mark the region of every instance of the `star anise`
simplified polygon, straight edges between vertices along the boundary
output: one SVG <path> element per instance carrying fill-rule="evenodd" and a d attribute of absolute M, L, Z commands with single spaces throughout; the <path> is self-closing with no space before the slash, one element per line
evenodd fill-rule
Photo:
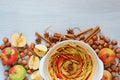
<path fill-rule="evenodd" d="M 74 34 L 74 33 L 73 29 L 68 28 L 70 29 L 67 30 L 67 34 Z"/>

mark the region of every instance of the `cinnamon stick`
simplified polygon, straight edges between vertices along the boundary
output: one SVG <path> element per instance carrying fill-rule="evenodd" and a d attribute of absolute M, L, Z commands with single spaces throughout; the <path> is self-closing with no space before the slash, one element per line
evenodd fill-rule
<path fill-rule="evenodd" d="M 51 45 L 52 43 L 47 39 L 37 32 L 35 32 L 35 35 L 41 38 L 45 41 Z"/>
<path fill-rule="evenodd" d="M 86 42 L 87 42 L 94 36 L 99 32 L 100 32 L 100 30 L 99 26 L 97 26 L 91 31 L 93 32 L 89 32 L 91 33 L 83 40 Z"/>
<path fill-rule="evenodd" d="M 93 28 L 89 28 L 85 30 L 80 32 L 81 33 L 76 34 L 76 36 L 79 36 L 92 30 L 93 30 Z"/>

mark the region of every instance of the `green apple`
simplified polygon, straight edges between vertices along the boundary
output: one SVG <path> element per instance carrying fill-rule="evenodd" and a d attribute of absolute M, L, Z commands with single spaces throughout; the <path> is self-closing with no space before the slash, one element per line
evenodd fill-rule
<path fill-rule="evenodd" d="M 9 71 L 9 76 L 10 80 L 23 80 L 26 76 L 26 72 L 25 68 L 21 65 L 16 65 L 12 67 Z"/>

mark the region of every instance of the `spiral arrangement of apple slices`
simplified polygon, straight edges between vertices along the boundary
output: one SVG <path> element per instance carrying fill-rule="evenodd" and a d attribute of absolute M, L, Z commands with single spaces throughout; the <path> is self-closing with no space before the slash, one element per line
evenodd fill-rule
<path fill-rule="evenodd" d="M 91 56 L 88 52 L 87 49 L 83 48 L 83 47 L 76 44 L 73 45 L 72 43 L 72 45 L 68 44 L 67 44 L 63 46 L 58 48 L 54 53 L 53 51 L 53 55 L 51 55 L 50 59 L 48 63 L 49 63 L 48 65 L 48 69 L 49 73 L 53 80 L 59 80 L 57 79 L 61 80 L 65 79 L 66 80 L 73 80 L 71 79 L 78 80 L 89 80 L 89 79 L 92 75 L 92 74 L 94 71 L 94 67 L 93 60 Z"/>

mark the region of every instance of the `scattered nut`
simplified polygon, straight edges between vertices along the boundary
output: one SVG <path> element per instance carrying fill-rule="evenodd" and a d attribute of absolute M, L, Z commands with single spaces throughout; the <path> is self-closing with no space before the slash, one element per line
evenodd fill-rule
<path fill-rule="evenodd" d="M 26 68 L 24 69 L 29 69 L 29 67 L 27 63 L 24 67 Z"/>
<path fill-rule="evenodd" d="M 98 40 L 98 36 L 96 35 L 94 36 L 93 37 L 92 39 L 95 41 Z"/>
<path fill-rule="evenodd" d="M 116 67 L 115 65 L 112 65 L 109 67 L 113 70 L 111 71 L 115 71 Z"/>
<path fill-rule="evenodd" d="M 7 77 L 9 75 L 9 71 L 7 70 L 5 70 L 4 73 Z"/>
<path fill-rule="evenodd" d="M 28 60 L 30 58 L 29 55 L 27 55 L 23 58 L 26 60 Z"/>
<path fill-rule="evenodd" d="M 93 42 L 95 43 L 94 44 L 98 46 L 100 44 L 98 40 Z"/>
<path fill-rule="evenodd" d="M 98 48 L 100 50 L 104 47 L 101 45 L 99 45 Z"/>
<path fill-rule="evenodd" d="M 118 42 L 116 40 L 112 40 L 111 43 L 113 45 L 117 45 Z"/>
<path fill-rule="evenodd" d="M 95 49 L 95 52 L 98 53 L 99 51 L 99 49 Z"/>
<path fill-rule="evenodd" d="M 118 53 L 117 52 L 116 57 L 120 59 L 120 54 Z"/>
<path fill-rule="evenodd" d="M 20 54 L 21 59 L 23 56 L 24 58 L 24 53 L 22 51 Z"/>
<path fill-rule="evenodd" d="M 115 51 L 116 53 L 120 53 L 120 48 L 116 48 Z"/>
<path fill-rule="evenodd" d="M 4 37 L 3 40 L 4 43 L 7 43 L 9 41 L 7 37 Z"/>
<path fill-rule="evenodd" d="M 93 40 L 91 39 L 87 42 L 91 45 L 93 44 Z"/>
<path fill-rule="evenodd" d="M 32 74 L 32 70 L 30 69 L 28 70 L 27 71 L 28 74 Z"/>
<path fill-rule="evenodd" d="M 23 65 L 26 65 L 27 63 L 26 59 L 25 61 L 24 59 L 22 62 Z"/>
<path fill-rule="evenodd" d="M 38 38 L 37 36 L 36 40 L 35 40 L 37 44 L 40 44 L 41 42 L 41 38 Z"/>
<path fill-rule="evenodd" d="M 27 78 L 27 77 L 23 79 L 25 80 L 30 80 Z"/>
<path fill-rule="evenodd" d="M 20 57 L 18 60 L 18 63 L 22 63 L 22 59 Z"/>
<path fill-rule="evenodd" d="M 110 42 L 110 38 L 106 37 L 105 38 L 105 42 L 108 43 Z"/>
<path fill-rule="evenodd" d="M 119 80 L 119 78 L 120 77 L 116 76 L 112 79 L 115 80 Z"/>
<path fill-rule="evenodd" d="M 109 46 L 110 49 L 113 49 L 113 45 L 111 43 Z"/>
<path fill-rule="evenodd" d="M 97 46 L 93 44 L 92 47 L 93 49 L 97 49 Z"/>
<path fill-rule="evenodd" d="M 105 41 L 103 40 L 99 40 L 100 45 L 104 45 Z"/>
<path fill-rule="evenodd" d="M 29 51 L 28 54 L 28 56 L 32 56 L 32 52 Z"/>
<path fill-rule="evenodd" d="M 103 34 L 101 34 L 99 35 L 100 39 L 104 40 L 104 38 L 105 38 Z"/>
<path fill-rule="evenodd" d="M 116 75 L 116 73 L 115 72 L 111 72 L 112 76 L 115 77 Z"/>
<path fill-rule="evenodd" d="M 31 43 L 30 48 L 33 49 L 35 48 L 35 44 L 33 43 Z"/>
<path fill-rule="evenodd" d="M 24 52 L 26 55 L 28 53 L 28 49 L 25 49 Z"/>
<path fill-rule="evenodd" d="M 80 35 L 80 40 L 84 40 L 85 38 L 85 36 L 84 35 Z"/>
<path fill-rule="evenodd" d="M 8 47 L 11 47 L 11 43 L 10 42 L 6 42 L 6 44 L 4 44 Z"/>

